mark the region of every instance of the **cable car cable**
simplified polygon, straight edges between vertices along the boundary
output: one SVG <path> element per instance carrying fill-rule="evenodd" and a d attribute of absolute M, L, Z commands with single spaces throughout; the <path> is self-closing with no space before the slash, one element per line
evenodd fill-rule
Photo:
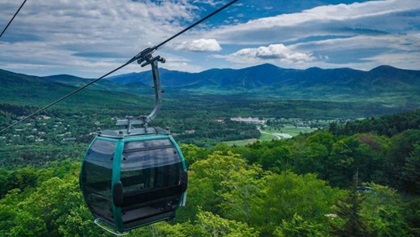
<path fill-rule="evenodd" d="M 216 14 L 228 7 L 234 3 L 238 1 L 239 0 L 233 0 L 225 5 L 209 14 L 200 20 L 194 23 L 188 27 L 171 37 L 159 44 L 152 48 L 156 49 L 170 41 L 180 35 L 192 28 L 206 20 Z"/>
<path fill-rule="evenodd" d="M 17 15 L 26 2 L 28 0 L 24 0 L 20 7 L 18 9 L 13 16 L 6 26 L 3 30 L 1 34 L 0 33 L 0 38 L 1 38 L 9 26 Z"/>
<path fill-rule="evenodd" d="M 84 89 L 115 72 L 121 69 L 135 61 L 136 61 L 140 64 L 148 59 L 147 57 L 151 55 L 151 53 L 178 36 L 184 33 L 199 24 L 216 14 L 223 10 L 239 0 L 233 0 L 220 8 L 212 12 L 203 18 L 194 23 L 176 34 L 157 45 L 151 48 L 147 48 L 139 53 L 124 64 L 120 66 L 98 78 L 75 90 L 51 103 L 39 109 L 15 123 L 12 124 L 1 130 L 0 131 L 1 134 L 5 131 L 43 111 L 75 94 Z M 21 8 L 24 5 L 22 4 Z"/>

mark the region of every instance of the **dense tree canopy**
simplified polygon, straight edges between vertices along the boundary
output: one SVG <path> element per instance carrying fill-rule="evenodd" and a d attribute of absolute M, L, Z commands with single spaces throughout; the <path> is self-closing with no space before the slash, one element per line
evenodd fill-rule
<path fill-rule="evenodd" d="M 185 143 L 181 147 L 188 165 L 189 182 L 186 207 L 178 209 L 176 218 L 170 222 L 159 223 L 131 231 L 131 236 L 236 236 L 353 236 L 356 230 L 362 236 L 416 236 L 419 232 L 419 218 L 420 202 L 419 191 L 420 131 L 412 128 L 391 135 L 367 131 L 345 135 L 323 130 L 291 139 L 262 142 L 258 141 L 245 146 L 229 146 L 221 143 L 208 149 Z M 93 224 L 93 217 L 83 201 L 78 182 L 80 159 L 70 153 L 62 154 L 61 161 L 49 161 L 47 165 L 36 167 L 29 166 L 13 169 L 0 168 L 0 236 L 109 236 Z M 26 158 L 31 160 L 32 154 L 28 153 Z M 357 173 L 357 182 L 353 178 Z"/>

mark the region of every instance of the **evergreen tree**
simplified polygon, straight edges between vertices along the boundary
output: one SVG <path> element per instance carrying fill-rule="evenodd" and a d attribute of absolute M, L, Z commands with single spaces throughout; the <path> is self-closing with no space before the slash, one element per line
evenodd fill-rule
<path fill-rule="evenodd" d="M 358 174 L 356 174 L 353 180 L 353 184 L 348 194 L 344 199 L 339 201 L 337 205 L 337 217 L 332 224 L 332 228 L 331 231 L 333 236 L 346 237 L 360 237 L 371 236 L 365 223 L 360 213 L 362 207 L 362 203 L 364 199 L 363 194 L 358 191 Z"/>

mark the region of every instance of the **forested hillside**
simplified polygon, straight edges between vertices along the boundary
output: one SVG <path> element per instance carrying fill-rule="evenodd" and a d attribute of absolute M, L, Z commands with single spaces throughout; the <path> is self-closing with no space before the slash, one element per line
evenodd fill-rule
<path fill-rule="evenodd" d="M 410 110 L 419 107 L 420 96 L 420 71 L 399 69 L 388 66 L 380 66 L 369 71 L 363 71 L 346 68 L 331 69 L 311 68 L 303 70 L 281 68 L 268 64 L 240 69 L 213 69 L 197 73 L 192 73 L 160 69 L 160 75 L 162 86 L 168 96 L 176 98 L 181 95 L 232 96 L 244 98 L 251 97 L 261 99 L 273 98 L 285 100 L 303 100 L 337 102 L 375 103 L 384 110 L 390 109 Z M 58 95 L 66 95 L 72 87 L 80 88 L 92 80 L 68 75 L 59 75 L 43 77 L 30 76 L 6 71 L 0 69 L 0 82 L 6 86 L 0 89 L 0 99 L 4 102 L 15 102 L 27 98 L 34 102 L 50 101 L 59 98 Z M 98 90 L 109 94 L 106 99 L 112 102 L 116 92 L 138 95 L 151 95 L 153 83 L 151 71 L 118 75 L 100 81 L 88 88 L 93 90 L 88 93 L 81 93 L 82 101 L 98 101 Z M 53 87 L 54 93 L 50 92 Z"/>
<path fill-rule="evenodd" d="M 284 140 L 257 142 L 244 146 L 230 146 L 221 143 L 208 149 L 189 144 L 181 145 L 188 164 L 189 181 L 187 206 L 180 209 L 172 222 L 156 224 L 131 231 L 130 236 L 325 236 L 419 236 L 420 228 L 420 136 L 419 109 L 413 112 L 343 124 L 333 124 L 330 128 Z M 64 160 L 52 162 L 41 168 L 26 167 L 12 170 L 0 169 L 0 236 L 110 236 L 93 224 L 93 218 L 83 202 L 78 183 L 78 175 L 80 167 L 80 157 L 71 157 Z"/>

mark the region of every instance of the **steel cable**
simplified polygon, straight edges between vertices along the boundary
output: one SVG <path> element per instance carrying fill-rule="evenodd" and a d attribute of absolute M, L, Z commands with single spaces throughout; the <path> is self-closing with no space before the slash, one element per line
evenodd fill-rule
<path fill-rule="evenodd" d="M 28 0 L 24 0 L 20 7 L 18 9 L 13 16 L 6 26 L 3 30 L 1 34 L 0 33 L 0 38 L 1 38 L 9 26 L 17 15 L 22 8 L 26 2 Z"/>

